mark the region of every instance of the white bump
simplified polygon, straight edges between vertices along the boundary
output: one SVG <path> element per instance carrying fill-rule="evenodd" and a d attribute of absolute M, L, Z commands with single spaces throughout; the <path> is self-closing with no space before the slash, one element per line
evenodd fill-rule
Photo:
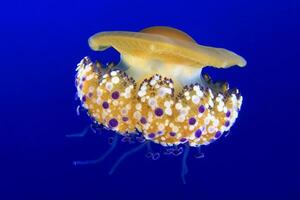
<path fill-rule="evenodd" d="M 134 115 L 133 115 L 135 119 L 139 120 L 141 117 L 141 113 L 138 111 L 134 112 Z"/>
<path fill-rule="evenodd" d="M 194 130 L 195 126 L 189 126 L 189 131 L 190 131 Z"/>
<path fill-rule="evenodd" d="M 179 130 L 177 126 L 173 126 L 172 130 L 174 131 L 172 132 L 178 132 Z"/>
<path fill-rule="evenodd" d="M 169 101 L 165 101 L 164 104 L 164 106 L 168 108 L 168 107 L 172 106 L 171 105 Z"/>
<path fill-rule="evenodd" d="M 227 113 L 228 110 L 227 107 L 224 107 L 223 110 L 224 113 Z"/>
<path fill-rule="evenodd" d="M 93 92 L 95 88 L 92 86 L 89 87 L 89 92 L 92 93 Z"/>
<path fill-rule="evenodd" d="M 166 93 L 165 88 L 163 87 L 159 89 L 158 93 L 160 97 L 163 97 Z"/>
<path fill-rule="evenodd" d="M 150 85 L 154 86 L 156 84 L 156 80 L 153 79 L 150 81 Z"/>
<path fill-rule="evenodd" d="M 128 110 L 126 109 L 122 109 L 121 112 L 122 115 L 127 115 L 128 114 Z"/>
<path fill-rule="evenodd" d="M 219 125 L 219 120 L 217 119 L 216 118 L 213 122 L 213 126 L 215 126 L 215 127 Z"/>
<path fill-rule="evenodd" d="M 161 124 L 163 123 L 159 124 L 158 129 L 160 130 L 164 130 L 164 128 L 165 128 L 163 124 Z"/>
<path fill-rule="evenodd" d="M 150 98 L 148 102 L 148 104 L 152 107 L 156 106 L 156 100 L 154 98 Z"/>
<path fill-rule="evenodd" d="M 127 104 L 126 107 L 126 109 L 130 110 L 131 109 L 131 105 L 129 104 Z"/>
<path fill-rule="evenodd" d="M 96 102 L 99 106 L 101 102 L 101 98 L 99 96 L 96 101 Z"/>
<path fill-rule="evenodd" d="M 125 93 L 125 95 L 124 95 L 126 99 L 130 98 L 131 94 L 129 93 Z"/>
<path fill-rule="evenodd" d="M 147 86 L 146 85 L 142 85 L 141 90 L 146 90 L 147 88 Z"/>
<path fill-rule="evenodd" d="M 211 126 L 208 127 L 208 132 L 210 133 L 214 133 L 215 131 L 215 127 Z"/>
<path fill-rule="evenodd" d="M 106 79 L 102 79 L 100 85 L 104 84 L 107 80 Z"/>
<path fill-rule="evenodd" d="M 211 100 L 210 98 L 208 102 L 209 106 L 213 107 L 214 105 L 213 100 L 212 102 L 212 98 Z"/>
<path fill-rule="evenodd" d="M 171 94 L 172 94 L 172 89 L 168 88 L 166 88 L 165 91 L 166 93 Z"/>
<path fill-rule="evenodd" d="M 115 84 L 119 83 L 119 77 L 113 77 L 112 80 L 113 83 Z"/>
<path fill-rule="evenodd" d="M 117 72 L 116 71 L 112 71 L 111 74 L 111 76 L 116 76 L 117 74 Z"/>
<path fill-rule="evenodd" d="M 210 118 L 211 117 L 207 116 L 204 121 L 205 125 L 208 125 L 210 122 Z"/>
<path fill-rule="evenodd" d="M 170 109 L 169 107 L 165 109 L 165 113 L 168 115 L 172 115 L 172 112 L 171 107 Z"/>
<path fill-rule="evenodd" d="M 183 122 L 185 119 L 186 118 L 182 115 L 181 115 L 177 117 L 177 119 L 179 122 Z"/>
<path fill-rule="evenodd" d="M 193 90 L 196 91 L 200 89 L 199 86 L 200 85 L 195 85 L 194 87 L 193 85 Z"/>
<path fill-rule="evenodd" d="M 136 104 L 135 108 L 138 110 L 141 110 L 141 106 L 142 107 L 140 103 Z"/>
<path fill-rule="evenodd" d="M 180 103 L 176 103 L 175 107 L 178 111 L 179 110 L 182 108 L 182 104 Z"/>
<path fill-rule="evenodd" d="M 140 90 L 138 93 L 139 98 L 140 97 L 143 97 L 146 93 L 144 90 Z"/>
<path fill-rule="evenodd" d="M 87 82 L 88 81 L 94 78 L 94 74 L 90 74 L 90 75 L 86 77 Z"/>
<path fill-rule="evenodd" d="M 217 107 L 218 112 L 222 112 L 223 111 L 223 107 L 219 105 Z"/>
<path fill-rule="evenodd" d="M 96 90 L 98 96 L 102 96 L 102 90 L 98 87 Z"/>
<path fill-rule="evenodd" d="M 131 92 L 131 88 L 130 87 L 126 87 L 128 88 L 125 88 L 125 93 L 130 93 Z"/>
<path fill-rule="evenodd" d="M 192 98 L 192 100 L 194 104 L 198 104 L 200 102 L 200 98 L 196 95 L 193 95 Z"/>
<path fill-rule="evenodd" d="M 107 82 L 105 86 L 107 90 L 111 91 L 113 87 L 113 84 L 111 82 Z"/>
<path fill-rule="evenodd" d="M 197 96 L 202 97 L 203 97 L 203 92 L 201 90 L 197 90 L 196 93 Z"/>
<path fill-rule="evenodd" d="M 183 116 L 187 115 L 188 112 L 186 108 L 185 110 L 184 108 L 180 110 L 180 115 L 184 115 Z"/>

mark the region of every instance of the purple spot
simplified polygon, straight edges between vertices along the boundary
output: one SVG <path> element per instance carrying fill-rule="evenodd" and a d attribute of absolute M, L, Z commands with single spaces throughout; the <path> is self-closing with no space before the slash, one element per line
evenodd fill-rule
<path fill-rule="evenodd" d="M 196 123 L 196 119 L 193 117 L 189 119 L 189 123 L 190 125 L 194 125 Z"/>
<path fill-rule="evenodd" d="M 104 101 L 106 102 L 103 102 L 102 107 L 105 109 L 109 108 L 109 106 L 108 102 Z"/>
<path fill-rule="evenodd" d="M 93 93 L 88 93 L 88 97 L 91 98 L 93 95 Z"/>
<path fill-rule="evenodd" d="M 227 110 L 226 117 L 230 117 L 231 113 L 232 112 L 228 111 Z"/>
<path fill-rule="evenodd" d="M 185 138 L 181 138 L 180 141 L 181 142 L 183 143 L 187 141 L 187 139 Z"/>
<path fill-rule="evenodd" d="M 149 138 L 154 138 L 155 136 L 155 134 L 153 133 L 151 133 L 149 134 L 148 135 Z"/>
<path fill-rule="evenodd" d="M 174 132 L 170 132 L 170 134 L 169 132 L 170 136 L 174 137 L 175 135 L 176 137 L 176 133 Z"/>
<path fill-rule="evenodd" d="M 141 117 L 140 121 L 142 124 L 146 124 L 147 122 L 146 118 L 145 117 Z"/>
<path fill-rule="evenodd" d="M 159 135 L 163 134 L 163 131 L 159 131 L 157 132 Z"/>
<path fill-rule="evenodd" d="M 87 96 L 83 95 L 82 100 L 84 103 L 86 101 L 86 97 Z"/>
<path fill-rule="evenodd" d="M 219 138 L 221 136 L 221 132 L 219 131 L 217 131 L 215 135 L 215 138 Z"/>
<path fill-rule="evenodd" d="M 114 128 L 114 127 L 118 126 L 118 121 L 114 118 L 113 118 L 109 120 L 109 125 Z"/>
<path fill-rule="evenodd" d="M 81 83 L 79 86 L 80 91 L 83 87 L 83 85 Z"/>
<path fill-rule="evenodd" d="M 118 99 L 119 97 L 119 92 L 118 91 L 114 91 L 111 96 L 112 96 L 113 99 Z"/>
<path fill-rule="evenodd" d="M 86 77 L 82 77 L 82 81 L 85 81 L 86 79 Z"/>
<path fill-rule="evenodd" d="M 124 122 L 128 121 L 128 117 L 122 117 L 122 119 Z"/>
<path fill-rule="evenodd" d="M 226 121 L 225 124 L 226 127 L 229 127 L 230 123 L 229 121 Z"/>
<path fill-rule="evenodd" d="M 205 109 L 204 105 L 201 105 L 201 107 L 200 105 L 198 109 L 199 113 L 203 113 L 205 110 Z"/>
<path fill-rule="evenodd" d="M 163 115 L 163 110 L 160 108 L 156 108 L 155 111 L 155 115 L 159 116 L 159 117 Z"/>
<path fill-rule="evenodd" d="M 199 128 L 195 133 L 195 137 L 198 138 L 200 138 L 202 134 L 202 132 Z"/>

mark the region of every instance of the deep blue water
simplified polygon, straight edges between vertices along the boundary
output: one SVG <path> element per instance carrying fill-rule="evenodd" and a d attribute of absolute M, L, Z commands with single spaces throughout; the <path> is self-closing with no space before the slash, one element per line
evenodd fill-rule
<path fill-rule="evenodd" d="M 1 64 L 0 167 L 0 199 L 87 199 L 91 200 L 110 199 L 277 199 L 300 199 L 299 120 L 300 85 L 299 78 L 299 45 L 300 25 L 299 4 L 298 0 L 275 1 L 267 0 L 237 1 L 125 1 L 87 1 L 17 1 L 1 3 L 0 21 L 1 47 Z M 84 139 L 66 139 L 65 135 L 83 130 L 90 122 L 85 116 L 78 117 L 75 110 L 78 103 L 74 98 L 75 94 L 74 79 L 76 65 L 82 57 L 87 55 L 105 62 L 118 60 L 118 54 L 112 50 L 102 53 L 91 51 L 87 44 L 87 38 L 96 32 L 110 30 L 121 30 L 136 31 L 152 25 L 165 25 L 175 27 L 185 31 L 201 44 L 229 48 L 246 58 L 248 65 L 242 69 L 236 67 L 224 70 L 204 69 L 215 79 L 227 79 L 231 85 L 239 88 L 244 98 L 242 109 L 240 115 L 229 136 L 218 141 L 204 148 L 205 158 L 200 160 L 188 158 L 189 172 L 186 185 L 182 184 L 180 177 L 181 158 L 164 157 L 157 161 L 152 161 L 145 158 L 143 152 L 138 153 L 124 161 L 113 176 L 106 175 L 110 168 L 123 152 L 132 148 L 121 144 L 105 162 L 98 165 L 78 167 L 71 166 L 74 159 L 94 159 L 109 146 L 104 135 L 89 134 Z"/>

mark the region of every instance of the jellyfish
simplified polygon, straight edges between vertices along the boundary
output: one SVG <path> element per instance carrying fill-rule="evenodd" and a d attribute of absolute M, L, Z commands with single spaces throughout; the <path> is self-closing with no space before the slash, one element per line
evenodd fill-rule
<path fill-rule="evenodd" d="M 97 33 L 89 38 L 88 43 L 92 50 L 103 51 L 111 47 L 120 52 L 120 61 L 117 65 L 112 64 L 105 66 L 98 61 L 93 62 L 87 57 L 83 58 L 78 65 L 76 79 L 77 94 L 83 107 L 94 122 L 114 132 L 122 137 L 128 137 L 128 135 L 139 135 L 145 140 L 141 145 L 124 154 L 112 168 L 111 173 L 125 157 L 152 142 L 167 148 L 171 147 L 172 151 L 182 149 L 183 156 L 182 169 L 182 178 L 185 183 L 184 177 L 187 172 L 186 161 L 190 148 L 199 148 L 203 145 L 207 145 L 218 139 L 231 128 L 238 116 L 243 99 L 238 89 L 230 89 L 228 82 L 213 81 L 209 75 L 201 73 L 203 68 L 209 66 L 217 68 L 228 68 L 236 65 L 243 68 L 246 64 L 245 59 L 229 50 L 200 45 L 189 35 L 175 28 L 160 26 L 145 28 L 138 32 L 114 31 Z"/>

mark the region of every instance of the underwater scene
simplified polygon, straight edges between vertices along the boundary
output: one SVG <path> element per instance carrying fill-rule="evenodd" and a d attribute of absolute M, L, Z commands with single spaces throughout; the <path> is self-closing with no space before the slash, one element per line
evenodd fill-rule
<path fill-rule="evenodd" d="M 87 199 L 91 200 L 112 199 L 300 199 L 300 156 L 298 123 L 299 117 L 300 88 L 298 60 L 300 40 L 300 4 L 297 0 L 277 1 L 221 1 L 111 1 L 107 0 L 89 1 L 19 1 L 5 2 L 1 13 L 2 59 L 2 104 L 0 126 L 0 152 L 1 164 L 0 199 L 6 200 L 15 199 Z"/>

